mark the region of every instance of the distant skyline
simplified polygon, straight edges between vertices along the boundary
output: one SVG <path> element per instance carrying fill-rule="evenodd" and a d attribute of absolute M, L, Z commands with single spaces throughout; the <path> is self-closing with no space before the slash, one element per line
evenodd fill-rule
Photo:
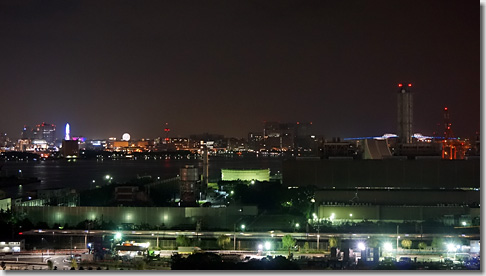
<path fill-rule="evenodd" d="M 298 122 L 312 121 L 316 132 L 330 138 L 368 136 L 396 133 L 396 96 L 398 83 L 412 83 L 414 96 L 414 131 L 427 135 L 441 128 L 443 107 L 449 107 L 453 131 L 458 136 L 472 136 L 480 127 L 480 14 L 477 2 L 453 1 L 385 0 L 363 1 L 123 1 L 19 1 L 0 1 L 0 89 L 2 97 L 0 112 L 0 130 L 13 138 L 19 137 L 23 126 L 45 122 L 57 125 L 58 136 L 62 137 L 65 123 L 70 122 L 72 136 L 81 135 L 92 138 L 120 137 L 125 131 L 135 138 L 152 138 L 163 135 L 164 123 L 169 122 L 172 137 L 206 132 L 246 138 L 248 132 L 262 131 L 264 121 Z"/>

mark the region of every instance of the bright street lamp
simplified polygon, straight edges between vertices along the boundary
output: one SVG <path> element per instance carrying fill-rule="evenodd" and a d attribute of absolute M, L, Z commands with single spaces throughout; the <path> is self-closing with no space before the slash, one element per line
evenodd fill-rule
<path fill-rule="evenodd" d="M 106 175 L 105 178 L 107 180 L 111 179 L 110 178 L 110 175 Z"/>
<path fill-rule="evenodd" d="M 271 243 L 269 242 L 265 242 L 265 248 L 266 250 L 270 250 L 271 248 Z"/>
<path fill-rule="evenodd" d="M 361 250 L 361 251 L 366 249 L 366 247 L 364 243 L 363 242 L 359 242 L 358 245 L 358 249 Z"/>
<path fill-rule="evenodd" d="M 245 227 L 245 225 L 243 223 L 241 226 L 242 231 L 244 231 Z"/>
<path fill-rule="evenodd" d="M 393 250 L 393 246 L 392 243 L 388 242 L 387 242 L 385 243 L 384 244 L 384 250 L 388 251 L 392 251 Z"/>

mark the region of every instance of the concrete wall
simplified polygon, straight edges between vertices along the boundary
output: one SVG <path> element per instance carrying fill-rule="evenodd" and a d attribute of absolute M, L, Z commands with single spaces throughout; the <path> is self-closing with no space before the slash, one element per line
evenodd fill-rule
<path fill-rule="evenodd" d="M 222 228 L 233 229 L 233 223 L 242 217 L 255 216 L 259 213 L 256 206 L 229 207 L 225 208 L 177 207 L 88 207 L 84 206 L 80 207 L 48 206 L 38 207 L 28 207 L 20 206 L 15 208 L 16 213 L 26 215 L 34 224 L 41 221 L 45 222 L 51 227 L 55 222 L 63 225 L 66 223 L 71 226 L 76 225 L 80 222 L 86 220 L 111 221 L 116 224 L 129 223 L 136 225 L 147 223 L 153 226 L 165 224 L 165 228 L 176 227 L 180 225 L 195 225 L 198 219 L 202 219 L 202 228 Z"/>
<path fill-rule="evenodd" d="M 454 215 L 453 216 L 469 215 L 474 216 L 477 208 L 471 208 L 459 206 L 389 206 L 367 205 L 334 206 L 333 206 L 323 206 L 318 207 L 318 217 L 328 219 L 334 213 L 334 219 L 339 222 L 348 221 L 356 221 L 369 220 L 374 221 L 378 220 L 385 221 L 418 221 L 430 219 L 440 219 L 446 216 Z"/>
<path fill-rule="evenodd" d="M 479 159 L 463 160 L 439 160 L 433 159 L 411 160 L 401 160 L 387 159 L 385 160 L 287 160 L 283 162 L 283 184 L 288 187 L 299 187 L 312 185 L 322 188 L 383 187 L 435 188 L 480 188 L 480 167 Z"/>
<path fill-rule="evenodd" d="M 353 199 L 357 193 L 358 198 L 354 202 L 391 205 L 426 205 L 449 204 L 480 204 L 480 191 L 470 190 L 443 190 L 439 189 L 429 190 L 396 190 L 360 190 L 356 191 L 356 189 L 342 190 L 334 190 L 321 190 L 315 192 L 315 198 L 317 203 L 328 202 L 332 202 L 349 203 L 351 199 Z"/>

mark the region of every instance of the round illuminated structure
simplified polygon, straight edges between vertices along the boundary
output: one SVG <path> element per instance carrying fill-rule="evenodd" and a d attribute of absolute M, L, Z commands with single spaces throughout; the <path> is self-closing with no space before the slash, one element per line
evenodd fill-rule
<path fill-rule="evenodd" d="M 122 140 L 125 141 L 129 141 L 130 139 L 130 134 L 128 133 L 124 133 L 122 136 Z"/>

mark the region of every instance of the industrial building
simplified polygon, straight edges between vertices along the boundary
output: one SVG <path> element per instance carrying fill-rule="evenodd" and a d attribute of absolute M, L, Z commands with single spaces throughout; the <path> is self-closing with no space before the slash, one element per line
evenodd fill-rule
<path fill-rule="evenodd" d="M 465 160 L 421 159 L 417 160 L 397 159 L 369 160 L 286 160 L 283 164 L 283 184 L 290 189 L 301 187 L 315 187 L 315 205 L 319 218 L 329 219 L 332 213 L 342 212 L 346 221 L 366 220 L 389 221 L 413 221 L 438 220 L 447 223 L 459 224 L 466 220 L 471 222 L 478 221 L 479 217 L 480 191 L 480 158 Z"/>
<path fill-rule="evenodd" d="M 239 181 L 237 180 L 244 181 L 269 181 L 270 179 L 270 169 L 222 169 L 221 172 L 221 177 L 222 181 Z"/>
<path fill-rule="evenodd" d="M 198 168 L 191 165 L 187 165 L 180 169 L 180 206 L 197 206 L 196 200 L 201 199 L 199 195 L 201 188 L 201 179 L 200 174 Z"/>

